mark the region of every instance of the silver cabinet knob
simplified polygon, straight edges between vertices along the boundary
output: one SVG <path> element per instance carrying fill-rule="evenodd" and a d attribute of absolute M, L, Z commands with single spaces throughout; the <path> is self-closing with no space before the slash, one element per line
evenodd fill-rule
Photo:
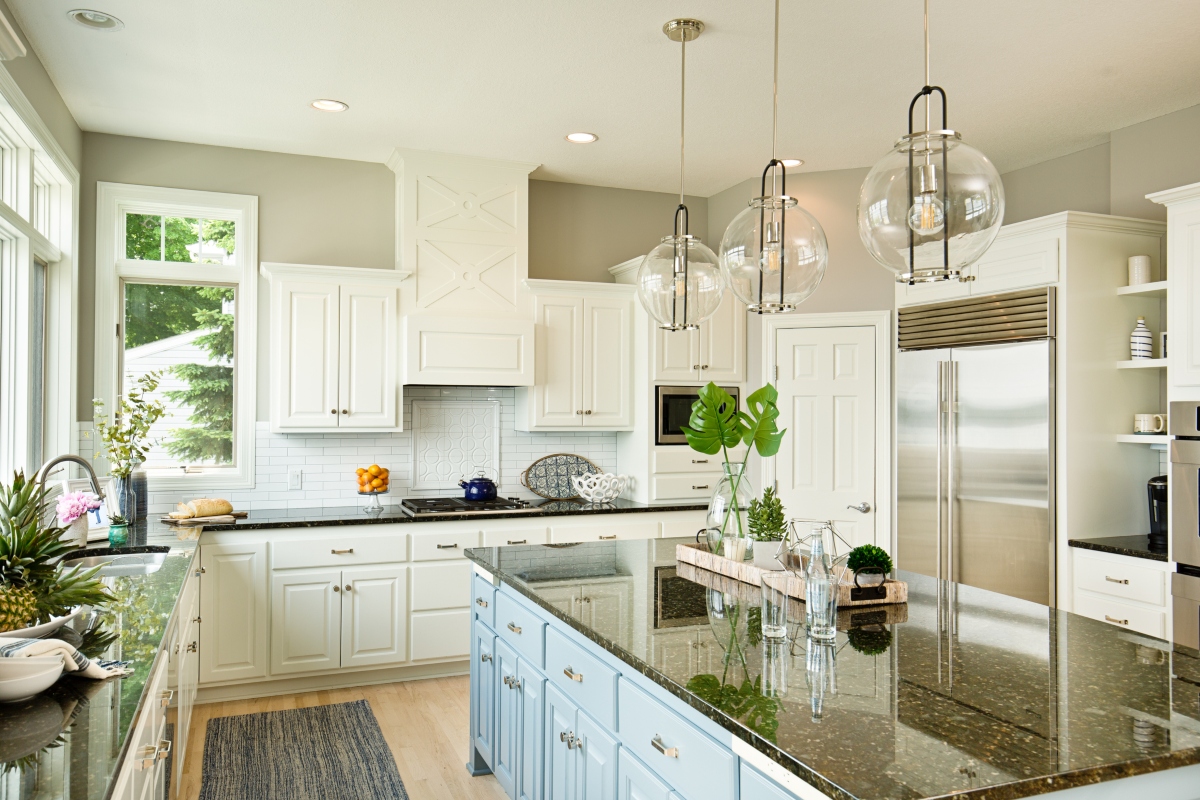
<path fill-rule="evenodd" d="M 864 501 L 856 505 L 848 505 L 846 509 L 858 511 L 860 513 L 865 514 L 869 513 L 872 509 L 871 505 L 867 502 Z"/>

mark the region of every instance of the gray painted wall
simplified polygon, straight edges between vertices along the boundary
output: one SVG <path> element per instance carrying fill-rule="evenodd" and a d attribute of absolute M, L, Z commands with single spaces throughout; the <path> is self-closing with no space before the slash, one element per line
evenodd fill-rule
<path fill-rule="evenodd" d="M 532 278 L 613 282 L 608 268 L 652 250 L 663 237 L 670 234 L 679 197 L 673 194 L 535 180 L 531 180 L 529 188 L 529 274 Z M 689 213 L 689 232 L 708 243 L 708 199 L 685 195 Z"/>
<path fill-rule="evenodd" d="M 1009 224 L 1066 210 L 1074 210 L 1106 214 L 1110 213 L 1110 145 L 1106 143 L 1045 162 L 1009 172 L 1002 175 L 1006 198 L 1004 223 Z"/>
<path fill-rule="evenodd" d="M 1146 194 L 1194 183 L 1200 182 L 1200 104 L 1113 132 L 1110 137 L 1112 163 L 1110 197 L 1111 214 L 1165 220 L 1166 208 L 1145 199 Z"/>

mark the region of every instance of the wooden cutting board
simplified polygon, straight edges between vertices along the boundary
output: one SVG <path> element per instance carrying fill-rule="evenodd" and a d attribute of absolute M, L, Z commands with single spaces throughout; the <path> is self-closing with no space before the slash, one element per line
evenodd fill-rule
<path fill-rule="evenodd" d="M 167 516 L 161 517 L 160 521 L 165 524 L 184 526 L 192 526 L 208 524 L 212 525 L 221 524 L 232 524 L 238 519 L 243 519 L 248 516 L 248 512 L 244 511 L 235 511 L 225 515 L 202 517 L 196 517 L 184 519 L 178 519 Z"/>

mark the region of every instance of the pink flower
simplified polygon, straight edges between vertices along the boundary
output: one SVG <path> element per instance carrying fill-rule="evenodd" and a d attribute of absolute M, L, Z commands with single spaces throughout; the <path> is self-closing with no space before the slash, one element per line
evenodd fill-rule
<path fill-rule="evenodd" d="M 65 493 L 58 498 L 56 507 L 57 517 L 61 525 L 69 525 L 92 510 L 98 509 L 102 503 L 94 494 L 82 491 Z"/>

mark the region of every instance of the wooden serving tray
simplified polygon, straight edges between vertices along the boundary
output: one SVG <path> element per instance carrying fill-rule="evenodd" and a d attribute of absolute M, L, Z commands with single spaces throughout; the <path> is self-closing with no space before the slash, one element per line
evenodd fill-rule
<path fill-rule="evenodd" d="M 750 562 L 738 562 L 709 552 L 705 543 L 680 543 L 676 549 L 676 560 L 756 587 L 760 587 L 762 574 L 770 571 L 761 569 Z M 853 599 L 851 594 L 855 588 L 852 573 L 843 569 L 840 576 L 838 602 L 839 608 L 885 604 L 907 603 L 908 587 L 905 582 L 888 579 L 882 584 L 883 598 Z M 802 576 L 792 573 L 788 582 L 788 594 L 801 600 L 805 599 L 805 582 Z"/>
<path fill-rule="evenodd" d="M 160 517 L 160 522 L 170 525 L 185 526 L 189 527 L 198 525 L 209 524 L 231 524 L 237 519 L 243 519 L 248 516 L 248 512 L 244 511 L 235 511 L 226 515 L 222 515 L 202 517 L 195 517 L 183 519 L 178 519 L 167 516 Z"/>

